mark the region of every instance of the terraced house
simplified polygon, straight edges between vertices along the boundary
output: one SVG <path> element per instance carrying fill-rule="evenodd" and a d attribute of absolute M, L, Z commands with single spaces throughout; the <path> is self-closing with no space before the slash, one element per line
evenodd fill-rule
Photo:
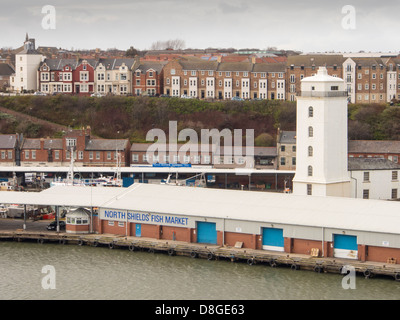
<path fill-rule="evenodd" d="M 131 69 L 135 61 L 133 58 L 129 58 L 125 59 L 99 59 L 96 67 L 94 76 L 96 83 L 95 88 L 95 92 L 104 95 L 108 94 L 119 95 L 128 95 L 132 94 L 132 74 Z"/>
<path fill-rule="evenodd" d="M 289 56 L 286 65 L 287 99 L 295 102 L 296 96 L 300 95 L 301 91 L 300 84 L 302 79 L 316 74 L 319 66 L 325 66 L 329 75 L 336 77 L 342 78 L 342 68 L 344 59 L 342 55 L 299 55 L 295 56 Z"/>
<path fill-rule="evenodd" d="M 281 63 L 256 63 L 255 57 L 251 61 L 231 62 L 222 62 L 220 57 L 215 61 L 205 61 L 201 59 L 192 57 L 183 57 L 168 63 L 164 69 L 164 94 L 176 97 L 184 97 L 204 99 L 219 99 L 219 100 L 236 98 L 245 99 L 285 99 L 285 64 Z"/>
<path fill-rule="evenodd" d="M 383 103 L 387 101 L 387 68 L 384 59 L 378 57 L 356 58 L 352 57 L 347 59 L 343 63 L 343 78 L 345 81 L 349 95 L 349 101 L 352 103 Z"/>
<path fill-rule="evenodd" d="M 136 59 L 132 67 L 132 91 L 133 95 L 138 96 L 144 95 L 153 96 L 157 96 L 163 93 L 163 69 L 166 62 L 158 61 L 140 61 L 140 59 Z"/>
<path fill-rule="evenodd" d="M 55 139 L 51 138 L 32 138 L 22 139 L 18 148 L 15 135 L 0 135 L 0 147 L 2 156 L 4 148 L 5 159 L 1 158 L 1 164 L 11 163 L 15 162 L 14 159 L 20 159 L 21 166 L 69 166 L 73 156 L 75 166 L 88 166 L 101 167 L 105 166 L 110 167 L 116 166 L 118 157 L 121 166 L 129 166 L 129 160 L 130 144 L 128 139 L 100 139 L 91 137 L 91 131 L 89 127 L 80 129 L 67 131 L 62 138 Z"/>

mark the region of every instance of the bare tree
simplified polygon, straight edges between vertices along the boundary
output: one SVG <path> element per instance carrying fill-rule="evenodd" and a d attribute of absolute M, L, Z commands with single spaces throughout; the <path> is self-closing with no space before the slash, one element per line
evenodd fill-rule
<path fill-rule="evenodd" d="M 169 39 L 171 40 L 163 41 L 158 41 L 153 43 L 150 48 L 152 50 L 165 50 L 167 49 L 180 50 L 185 48 L 185 41 L 181 39 Z"/>

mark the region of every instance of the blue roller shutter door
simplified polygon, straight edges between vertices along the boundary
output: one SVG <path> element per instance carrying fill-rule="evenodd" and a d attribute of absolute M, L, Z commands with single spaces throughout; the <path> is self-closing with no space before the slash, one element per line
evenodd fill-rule
<path fill-rule="evenodd" d="M 284 249 L 284 244 L 283 229 L 271 228 L 263 228 L 262 237 L 262 242 L 264 251 L 265 250 L 282 251 L 283 253 Z"/>
<path fill-rule="evenodd" d="M 198 243 L 202 243 L 217 244 L 217 238 L 216 223 L 204 222 L 197 222 L 197 241 Z"/>
<path fill-rule="evenodd" d="M 334 256 L 338 258 L 344 258 L 357 259 L 358 257 L 358 251 L 357 236 L 347 235 L 335 234 L 333 235 L 334 245 Z"/>

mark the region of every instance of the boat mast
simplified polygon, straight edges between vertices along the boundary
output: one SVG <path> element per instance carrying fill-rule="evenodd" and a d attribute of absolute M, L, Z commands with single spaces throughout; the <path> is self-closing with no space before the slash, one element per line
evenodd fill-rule
<path fill-rule="evenodd" d="M 71 146 L 70 158 L 71 158 L 70 162 L 70 166 L 67 175 L 67 181 L 66 181 L 69 186 L 69 184 L 73 185 L 74 173 L 74 153 L 73 146 Z"/>

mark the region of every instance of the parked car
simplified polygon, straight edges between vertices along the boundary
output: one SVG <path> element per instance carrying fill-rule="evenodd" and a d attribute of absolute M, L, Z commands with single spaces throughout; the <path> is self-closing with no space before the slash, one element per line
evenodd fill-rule
<path fill-rule="evenodd" d="M 37 90 L 34 94 L 34 95 L 39 96 L 45 96 L 48 94 L 38 91 Z"/>
<path fill-rule="evenodd" d="M 192 97 L 190 96 L 188 96 L 184 94 L 180 96 L 182 97 L 180 98 L 188 99 L 192 99 Z"/>
<path fill-rule="evenodd" d="M 234 98 L 233 96 L 231 100 L 236 101 L 243 101 L 245 100 L 239 97 L 235 96 Z"/>
<path fill-rule="evenodd" d="M 91 97 L 103 97 L 104 95 L 100 93 L 95 93 L 91 94 Z"/>
<path fill-rule="evenodd" d="M 57 230 L 57 221 L 53 221 L 47 226 L 47 230 Z M 64 230 L 66 226 L 66 225 L 65 221 L 61 220 L 60 219 L 59 224 L 60 230 Z"/>

